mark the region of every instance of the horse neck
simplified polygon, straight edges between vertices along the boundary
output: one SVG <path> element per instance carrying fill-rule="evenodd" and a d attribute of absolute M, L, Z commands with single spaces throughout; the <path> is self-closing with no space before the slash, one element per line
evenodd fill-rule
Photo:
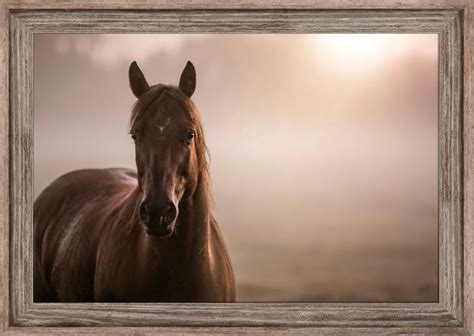
<path fill-rule="evenodd" d="M 209 244 L 210 226 L 210 212 L 207 197 L 207 192 L 202 183 L 198 183 L 196 190 L 193 195 L 180 203 L 179 210 L 179 214 L 177 220 L 177 232 L 172 236 L 182 245 L 181 248 L 185 250 L 197 250 L 199 251 L 204 248 Z"/>

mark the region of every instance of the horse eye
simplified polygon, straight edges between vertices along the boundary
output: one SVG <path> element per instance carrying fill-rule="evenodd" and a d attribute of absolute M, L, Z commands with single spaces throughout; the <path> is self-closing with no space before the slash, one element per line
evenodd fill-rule
<path fill-rule="evenodd" d="M 186 138 L 187 142 L 189 142 L 193 139 L 195 135 L 195 131 L 191 130 L 193 131 L 188 131 L 187 136 L 186 134 Z"/>
<path fill-rule="evenodd" d="M 139 140 L 138 139 L 137 135 L 135 134 L 131 134 L 131 138 L 135 141 Z"/>

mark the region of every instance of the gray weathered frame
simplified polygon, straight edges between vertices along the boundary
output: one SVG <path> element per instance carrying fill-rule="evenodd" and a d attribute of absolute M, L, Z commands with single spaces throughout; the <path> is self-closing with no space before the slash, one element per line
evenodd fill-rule
<path fill-rule="evenodd" d="M 299 334 L 358 333 L 443 333 L 466 334 L 473 331 L 473 202 L 473 164 L 472 55 L 470 47 L 472 23 L 470 14 L 473 6 L 469 1 L 365 1 L 363 7 L 357 7 L 348 0 L 317 1 L 303 0 L 299 3 L 287 4 L 283 1 L 258 1 L 246 3 L 219 1 L 197 1 L 186 3 L 169 3 L 164 0 L 148 2 L 134 0 L 127 3 L 111 1 L 100 2 L 34 1 L 11 1 L 0 5 L 1 76 L 0 85 L 0 145 L 1 171 L 0 218 L 3 229 L 3 293 L 4 331 L 8 333 L 122 333 L 183 333 L 200 331 L 207 333 L 270 333 L 290 332 Z M 439 303 L 329 303 L 141 304 L 39 304 L 32 301 L 32 246 L 33 98 L 33 33 L 67 33 L 176 32 L 263 33 L 369 32 L 438 33 L 440 46 L 439 93 Z"/>

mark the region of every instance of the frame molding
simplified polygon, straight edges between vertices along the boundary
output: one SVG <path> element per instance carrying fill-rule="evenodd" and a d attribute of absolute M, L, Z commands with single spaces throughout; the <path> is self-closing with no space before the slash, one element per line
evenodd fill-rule
<path fill-rule="evenodd" d="M 126 4 L 111 2 L 34 2 L 13 1 L 0 7 L 0 42 L 3 48 L 0 54 L 1 71 L 0 88 L 0 184 L 4 191 L 0 196 L 0 219 L 4 227 L 3 290 L 4 332 L 71 333 L 135 332 L 142 333 L 183 333 L 200 331 L 206 333 L 295 333 L 299 334 L 362 333 L 445 333 L 466 334 L 474 331 L 473 322 L 473 208 L 474 202 L 472 176 L 474 164 L 473 154 L 472 69 L 470 3 L 460 1 L 402 1 L 403 5 L 389 1 L 366 1 L 365 10 L 350 4 L 350 0 L 325 2 L 305 0 L 298 4 L 287 5 L 282 1 L 259 1 L 245 5 L 238 2 L 193 2 L 185 6 L 158 0 L 152 3 L 135 1 Z M 306 33 L 355 32 L 438 33 L 439 40 L 439 303 L 273 303 L 191 304 L 156 303 L 152 304 L 96 303 L 46 304 L 33 303 L 32 290 L 33 126 L 33 33 L 70 33 L 179 32 Z"/>

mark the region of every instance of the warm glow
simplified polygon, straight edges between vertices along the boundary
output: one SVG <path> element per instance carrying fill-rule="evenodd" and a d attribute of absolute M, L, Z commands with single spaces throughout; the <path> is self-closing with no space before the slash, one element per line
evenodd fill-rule
<path fill-rule="evenodd" d="M 228 245 L 235 273 L 239 301 L 344 302 L 434 302 L 438 297 L 438 34 L 54 34 L 34 34 L 34 189 L 35 197 L 56 178 L 72 170 L 91 168 L 129 167 L 135 169 L 135 146 L 128 132 L 130 113 L 136 99 L 129 87 L 128 71 L 131 61 L 136 60 L 150 84 L 178 84 L 181 72 L 188 60 L 193 61 L 197 74 L 197 86 L 192 98 L 200 113 L 210 157 L 210 171 L 213 196 L 213 212 Z"/>
<path fill-rule="evenodd" d="M 367 67 L 372 67 L 380 65 L 385 57 L 391 41 L 390 36 L 377 34 L 324 34 L 314 36 L 314 45 L 318 53 L 323 53 L 327 55 L 331 63 L 337 67 L 342 67 L 355 70 L 360 69 L 362 65 L 365 71 Z"/>

